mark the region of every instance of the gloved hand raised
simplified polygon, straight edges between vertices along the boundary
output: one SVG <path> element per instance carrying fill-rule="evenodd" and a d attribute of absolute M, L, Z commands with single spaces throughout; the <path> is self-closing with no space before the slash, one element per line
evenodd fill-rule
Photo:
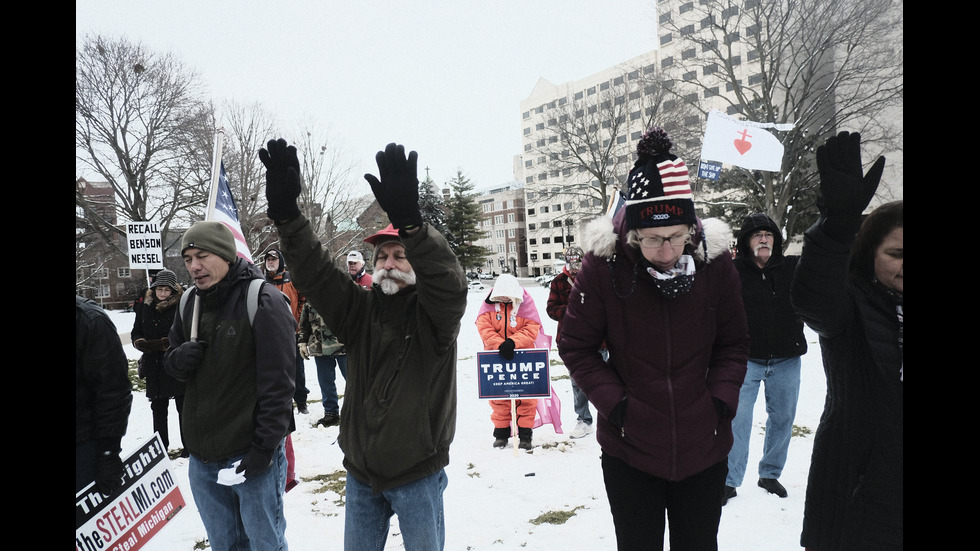
<path fill-rule="evenodd" d="M 182 344 L 171 352 L 165 363 L 166 370 L 172 376 L 180 381 L 186 381 L 192 372 L 194 372 L 199 366 L 204 357 L 204 352 L 207 345 L 204 341 L 189 341 Z"/>
<path fill-rule="evenodd" d="M 245 454 L 236 470 L 236 473 L 243 473 L 246 479 L 260 475 L 268 469 L 272 463 L 274 450 L 266 450 L 253 447 Z"/>
<path fill-rule="evenodd" d="M 498 352 L 504 359 L 509 360 L 513 360 L 515 353 L 515 343 L 512 339 L 508 338 L 502 342 L 498 348 Z"/>
<path fill-rule="evenodd" d="M 300 168 L 295 147 L 287 145 L 286 141 L 281 138 L 277 140 L 270 140 L 267 144 L 267 148 L 259 149 L 259 158 L 266 168 L 266 196 L 268 204 L 267 216 L 274 221 L 286 221 L 291 220 L 299 216 L 300 212 L 297 201 L 301 189 Z"/>
<path fill-rule="evenodd" d="M 419 183 L 417 177 L 417 152 L 411 151 L 406 159 L 404 146 L 390 143 L 383 152 L 379 151 L 375 157 L 379 170 L 380 180 L 371 174 L 365 174 L 365 178 L 369 183 L 380 206 L 387 214 L 394 228 L 399 229 L 408 229 L 423 224 L 419 206 Z"/>
<path fill-rule="evenodd" d="M 864 175 L 861 162 L 860 133 L 841 132 L 836 136 L 829 138 L 825 144 L 817 149 L 816 158 L 820 181 L 820 196 L 818 200 L 818 207 L 824 219 L 822 226 L 825 232 L 833 238 L 842 241 L 850 240 L 860 226 L 862 213 L 872 199 L 879 184 L 885 163 L 885 157 L 879 157 L 872 167 Z"/>

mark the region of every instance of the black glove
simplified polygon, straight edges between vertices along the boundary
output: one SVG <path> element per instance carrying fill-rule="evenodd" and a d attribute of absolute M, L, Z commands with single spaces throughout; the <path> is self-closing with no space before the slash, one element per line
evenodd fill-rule
<path fill-rule="evenodd" d="M 171 352 L 170 361 L 167 362 L 168 372 L 174 377 L 180 381 L 186 381 L 191 373 L 195 371 L 199 366 L 204 357 L 204 352 L 208 343 L 201 341 L 189 341 L 182 344 Z"/>
<path fill-rule="evenodd" d="M 417 177 L 417 152 L 411 151 L 406 159 L 404 146 L 389 143 L 384 152 L 377 152 L 376 159 L 380 176 L 380 181 L 371 174 L 365 174 L 365 178 L 369 183 L 380 206 L 387 214 L 394 228 L 399 229 L 408 229 L 423 224 L 419 205 L 419 183 Z"/>
<path fill-rule="evenodd" d="M 260 475 L 268 469 L 272 463 L 274 450 L 266 450 L 252 447 L 241 460 L 239 465 L 236 470 L 236 473 L 243 473 L 246 479 Z"/>
<path fill-rule="evenodd" d="M 820 195 L 818 199 L 818 207 L 824 219 L 821 226 L 829 236 L 839 241 L 847 241 L 856 233 L 861 223 L 861 214 L 871 201 L 879 184 L 885 163 L 885 157 L 879 157 L 867 174 L 863 174 L 861 160 L 860 133 L 841 132 L 836 136 L 829 138 L 825 144 L 817 149 L 816 158 L 820 179 Z"/>
<path fill-rule="evenodd" d="M 134 348 L 142 352 L 146 352 L 149 351 L 147 340 L 143 338 L 139 338 L 132 342 Z"/>
<path fill-rule="evenodd" d="M 498 351 L 501 356 L 508 360 L 512 360 L 514 356 L 515 348 L 515 343 L 512 339 L 508 338 L 502 342 L 498 348 Z"/>
<path fill-rule="evenodd" d="M 258 156 L 267 169 L 266 178 L 266 196 L 268 204 L 267 216 L 274 221 L 286 221 L 291 220 L 299 216 L 300 212 L 297 201 L 301 189 L 300 168 L 295 146 L 287 146 L 287 142 L 281 138 L 277 140 L 270 140 L 267 144 L 267 148 L 260 148 Z"/>
<path fill-rule="evenodd" d="M 96 464 L 96 476 L 95 481 L 97 490 L 105 495 L 109 495 L 118 489 L 122 484 L 123 467 L 121 459 L 119 455 L 120 449 L 120 439 L 109 438 L 100 440 L 100 444 Z"/>

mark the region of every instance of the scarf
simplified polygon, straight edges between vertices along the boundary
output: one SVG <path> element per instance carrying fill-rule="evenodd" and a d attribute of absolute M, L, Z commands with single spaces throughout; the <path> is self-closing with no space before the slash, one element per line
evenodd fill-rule
<path fill-rule="evenodd" d="M 902 356 L 902 360 L 899 371 L 900 381 L 904 382 L 904 358 L 903 311 L 903 293 L 881 284 L 876 277 L 873 281 L 874 286 L 883 294 L 896 309 L 896 313 L 898 325 L 898 346 Z"/>
<path fill-rule="evenodd" d="M 694 259 L 691 255 L 683 254 L 675 266 L 665 273 L 653 267 L 644 257 L 643 261 L 646 266 L 646 270 L 666 300 L 673 299 L 690 291 L 694 281 L 695 269 Z"/>

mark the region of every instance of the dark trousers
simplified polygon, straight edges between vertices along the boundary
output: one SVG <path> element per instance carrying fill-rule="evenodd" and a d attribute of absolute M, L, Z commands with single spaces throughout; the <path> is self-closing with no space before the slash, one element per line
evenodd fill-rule
<path fill-rule="evenodd" d="M 717 534 L 721 513 L 721 499 L 727 474 L 727 460 L 722 461 L 697 474 L 680 481 L 669 481 L 633 468 L 620 459 L 603 454 L 601 459 L 606 490 L 613 518 L 619 551 L 663 549 L 665 514 L 670 527 L 670 551 L 717 551 Z"/>
<path fill-rule="evenodd" d="M 306 381 L 305 374 L 305 361 L 300 353 L 297 345 L 296 352 L 296 364 L 295 383 L 294 400 L 298 407 L 306 406 L 307 402 L 307 397 L 309 393 L 309 389 L 305 385 Z"/>
<path fill-rule="evenodd" d="M 163 397 L 150 399 L 153 424 L 153 430 L 159 433 L 165 448 L 169 449 L 169 426 L 168 419 L 170 398 Z M 173 398 L 177 409 L 179 425 L 181 428 L 181 442 L 183 446 L 182 419 L 182 411 L 184 396 L 180 395 Z"/>

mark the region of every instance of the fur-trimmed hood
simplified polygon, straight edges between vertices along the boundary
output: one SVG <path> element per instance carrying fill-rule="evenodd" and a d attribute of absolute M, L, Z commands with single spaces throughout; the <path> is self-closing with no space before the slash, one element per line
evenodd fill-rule
<path fill-rule="evenodd" d="M 163 312 L 177 305 L 184 291 L 179 283 L 174 289 L 174 292 L 166 299 L 162 301 L 158 301 L 153 287 L 146 289 L 144 296 L 144 305 L 148 307 L 154 307 L 158 312 Z"/>
<path fill-rule="evenodd" d="M 618 254 L 622 254 L 632 261 L 636 261 L 639 256 L 639 251 L 626 243 L 627 230 L 625 224 L 624 209 L 620 209 L 614 217 L 602 216 L 586 224 L 583 240 L 583 247 L 586 252 L 607 259 L 612 258 Z M 694 257 L 697 264 L 709 263 L 722 254 L 730 254 L 729 245 L 732 234 L 730 226 L 722 220 L 715 218 L 697 219 L 701 230 L 693 237 L 692 243 L 684 249 Z"/>

